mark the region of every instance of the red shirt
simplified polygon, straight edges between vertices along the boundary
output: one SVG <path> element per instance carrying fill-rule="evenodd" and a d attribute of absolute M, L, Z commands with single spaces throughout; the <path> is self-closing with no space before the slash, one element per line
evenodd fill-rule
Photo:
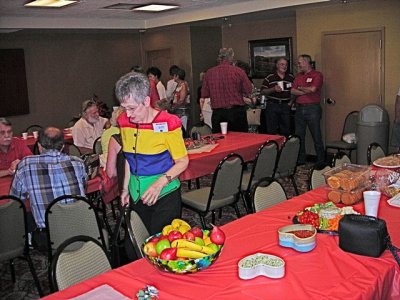
<path fill-rule="evenodd" d="M 233 106 L 244 106 L 243 96 L 247 96 L 251 94 L 252 90 L 252 84 L 243 70 L 233 65 L 226 61 L 222 61 L 219 65 L 209 69 L 206 73 L 203 80 L 201 94 L 202 98 L 211 98 L 211 105 L 212 109 L 225 108 L 229 108 Z"/>
<path fill-rule="evenodd" d="M 320 72 L 315 70 L 311 70 L 310 72 L 304 74 L 300 72 L 296 77 L 292 86 L 292 87 L 296 89 L 299 87 L 316 87 L 316 93 L 310 93 L 296 97 L 296 103 L 303 104 L 319 104 L 321 97 L 321 90 L 323 83 L 323 76 Z"/>
<path fill-rule="evenodd" d="M 20 160 L 26 156 L 32 155 L 32 153 L 24 141 L 17 138 L 13 138 L 7 152 L 4 152 L 0 150 L 0 170 L 6 170 L 10 168 L 12 162 L 18 159 Z"/>
<path fill-rule="evenodd" d="M 156 104 L 160 99 L 156 86 L 156 84 L 154 80 L 149 80 L 150 82 L 150 103 L 153 108 L 157 107 Z"/>

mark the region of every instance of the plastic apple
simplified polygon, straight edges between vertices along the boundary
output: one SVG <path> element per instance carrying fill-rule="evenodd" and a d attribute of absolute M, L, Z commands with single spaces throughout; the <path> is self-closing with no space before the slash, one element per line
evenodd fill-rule
<path fill-rule="evenodd" d="M 221 245 L 224 244 L 225 240 L 225 235 L 224 233 L 219 227 L 212 224 L 211 224 L 213 228 L 210 235 L 210 238 L 213 243 L 217 245 Z"/>
<path fill-rule="evenodd" d="M 203 238 L 201 237 L 203 237 L 203 233 L 201 229 L 197 227 L 194 227 L 189 230 L 195 235 L 195 237 Z"/>
<path fill-rule="evenodd" d="M 164 249 L 169 248 L 171 247 L 170 243 L 168 239 L 161 239 L 163 240 L 159 240 L 156 245 L 156 250 L 157 254 L 161 254 L 161 253 Z"/>
<path fill-rule="evenodd" d="M 168 239 L 171 243 L 172 242 L 177 239 L 182 239 L 182 237 L 183 237 L 181 232 L 174 230 L 175 231 L 171 231 L 168 235 Z"/>
<path fill-rule="evenodd" d="M 148 241 L 151 242 L 157 243 L 160 239 L 159 237 L 155 236 L 153 237 Z"/>
<path fill-rule="evenodd" d="M 160 240 L 162 240 L 167 239 L 168 241 L 168 235 L 161 235 L 157 238 Z"/>
<path fill-rule="evenodd" d="M 156 249 L 156 242 L 154 242 L 150 241 L 145 244 L 143 249 L 145 254 L 151 257 L 156 257 L 158 255 Z"/>
<path fill-rule="evenodd" d="M 201 246 L 204 246 L 205 244 L 203 239 L 199 237 L 195 237 L 195 243 Z"/>
<path fill-rule="evenodd" d="M 176 260 L 177 248 L 165 248 L 160 254 L 160 259 L 167 260 Z"/>
<path fill-rule="evenodd" d="M 183 236 L 183 238 L 190 241 L 194 241 L 195 239 L 195 235 L 190 231 L 186 232 Z"/>

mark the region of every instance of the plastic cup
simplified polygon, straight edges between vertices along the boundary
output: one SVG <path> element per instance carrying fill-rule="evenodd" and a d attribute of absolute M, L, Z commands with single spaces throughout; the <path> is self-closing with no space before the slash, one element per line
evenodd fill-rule
<path fill-rule="evenodd" d="M 120 106 L 113 106 L 113 111 L 116 111 L 119 107 Z"/>
<path fill-rule="evenodd" d="M 222 122 L 220 123 L 221 129 L 221 133 L 223 134 L 227 134 L 228 124 L 227 122 Z"/>
<path fill-rule="evenodd" d="M 33 131 L 33 136 L 36 140 L 38 137 L 38 131 Z"/>
<path fill-rule="evenodd" d="M 284 90 L 284 82 L 282 81 L 280 81 L 277 83 L 279 87 L 283 90 Z"/>
<path fill-rule="evenodd" d="M 372 217 L 377 217 L 380 198 L 381 196 L 381 192 L 377 191 L 365 191 L 363 192 L 365 211 L 365 215 L 374 216 Z"/>
<path fill-rule="evenodd" d="M 22 137 L 25 141 L 28 137 L 28 133 L 27 132 L 24 132 L 22 133 Z"/>

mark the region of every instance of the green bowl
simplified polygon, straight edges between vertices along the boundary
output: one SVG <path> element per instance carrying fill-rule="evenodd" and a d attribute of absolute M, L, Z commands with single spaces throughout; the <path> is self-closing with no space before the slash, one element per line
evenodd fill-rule
<path fill-rule="evenodd" d="M 171 273 L 178 274 L 183 274 L 194 273 L 203 270 L 207 268 L 215 262 L 220 255 L 223 248 L 223 244 L 218 251 L 210 255 L 206 256 L 202 258 L 182 260 L 164 260 L 157 257 L 151 257 L 145 254 L 143 250 L 144 245 L 148 242 L 151 238 L 160 236 L 162 234 L 158 232 L 158 234 L 151 236 L 145 240 L 142 246 L 142 251 L 146 259 L 159 270 Z"/>

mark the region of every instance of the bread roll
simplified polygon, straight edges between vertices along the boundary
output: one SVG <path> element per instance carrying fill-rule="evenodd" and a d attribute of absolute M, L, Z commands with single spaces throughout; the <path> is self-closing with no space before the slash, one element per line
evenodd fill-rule
<path fill-rule="evenodd" d="M 340 181 L 339 177 L 335 176 L 330 176 L 329 178 L 328 176 L 327 182 L 328 186 L 332 188 L 339 188 L 340 186 Z"/>
<path fill-rule="evenodd" d="M 328 199 L 334 203 L 336 203 L 336 204 L 341 202 L 341 192 L 336 190 L 333 190 L 329 191 L 328 195 Z"/>

